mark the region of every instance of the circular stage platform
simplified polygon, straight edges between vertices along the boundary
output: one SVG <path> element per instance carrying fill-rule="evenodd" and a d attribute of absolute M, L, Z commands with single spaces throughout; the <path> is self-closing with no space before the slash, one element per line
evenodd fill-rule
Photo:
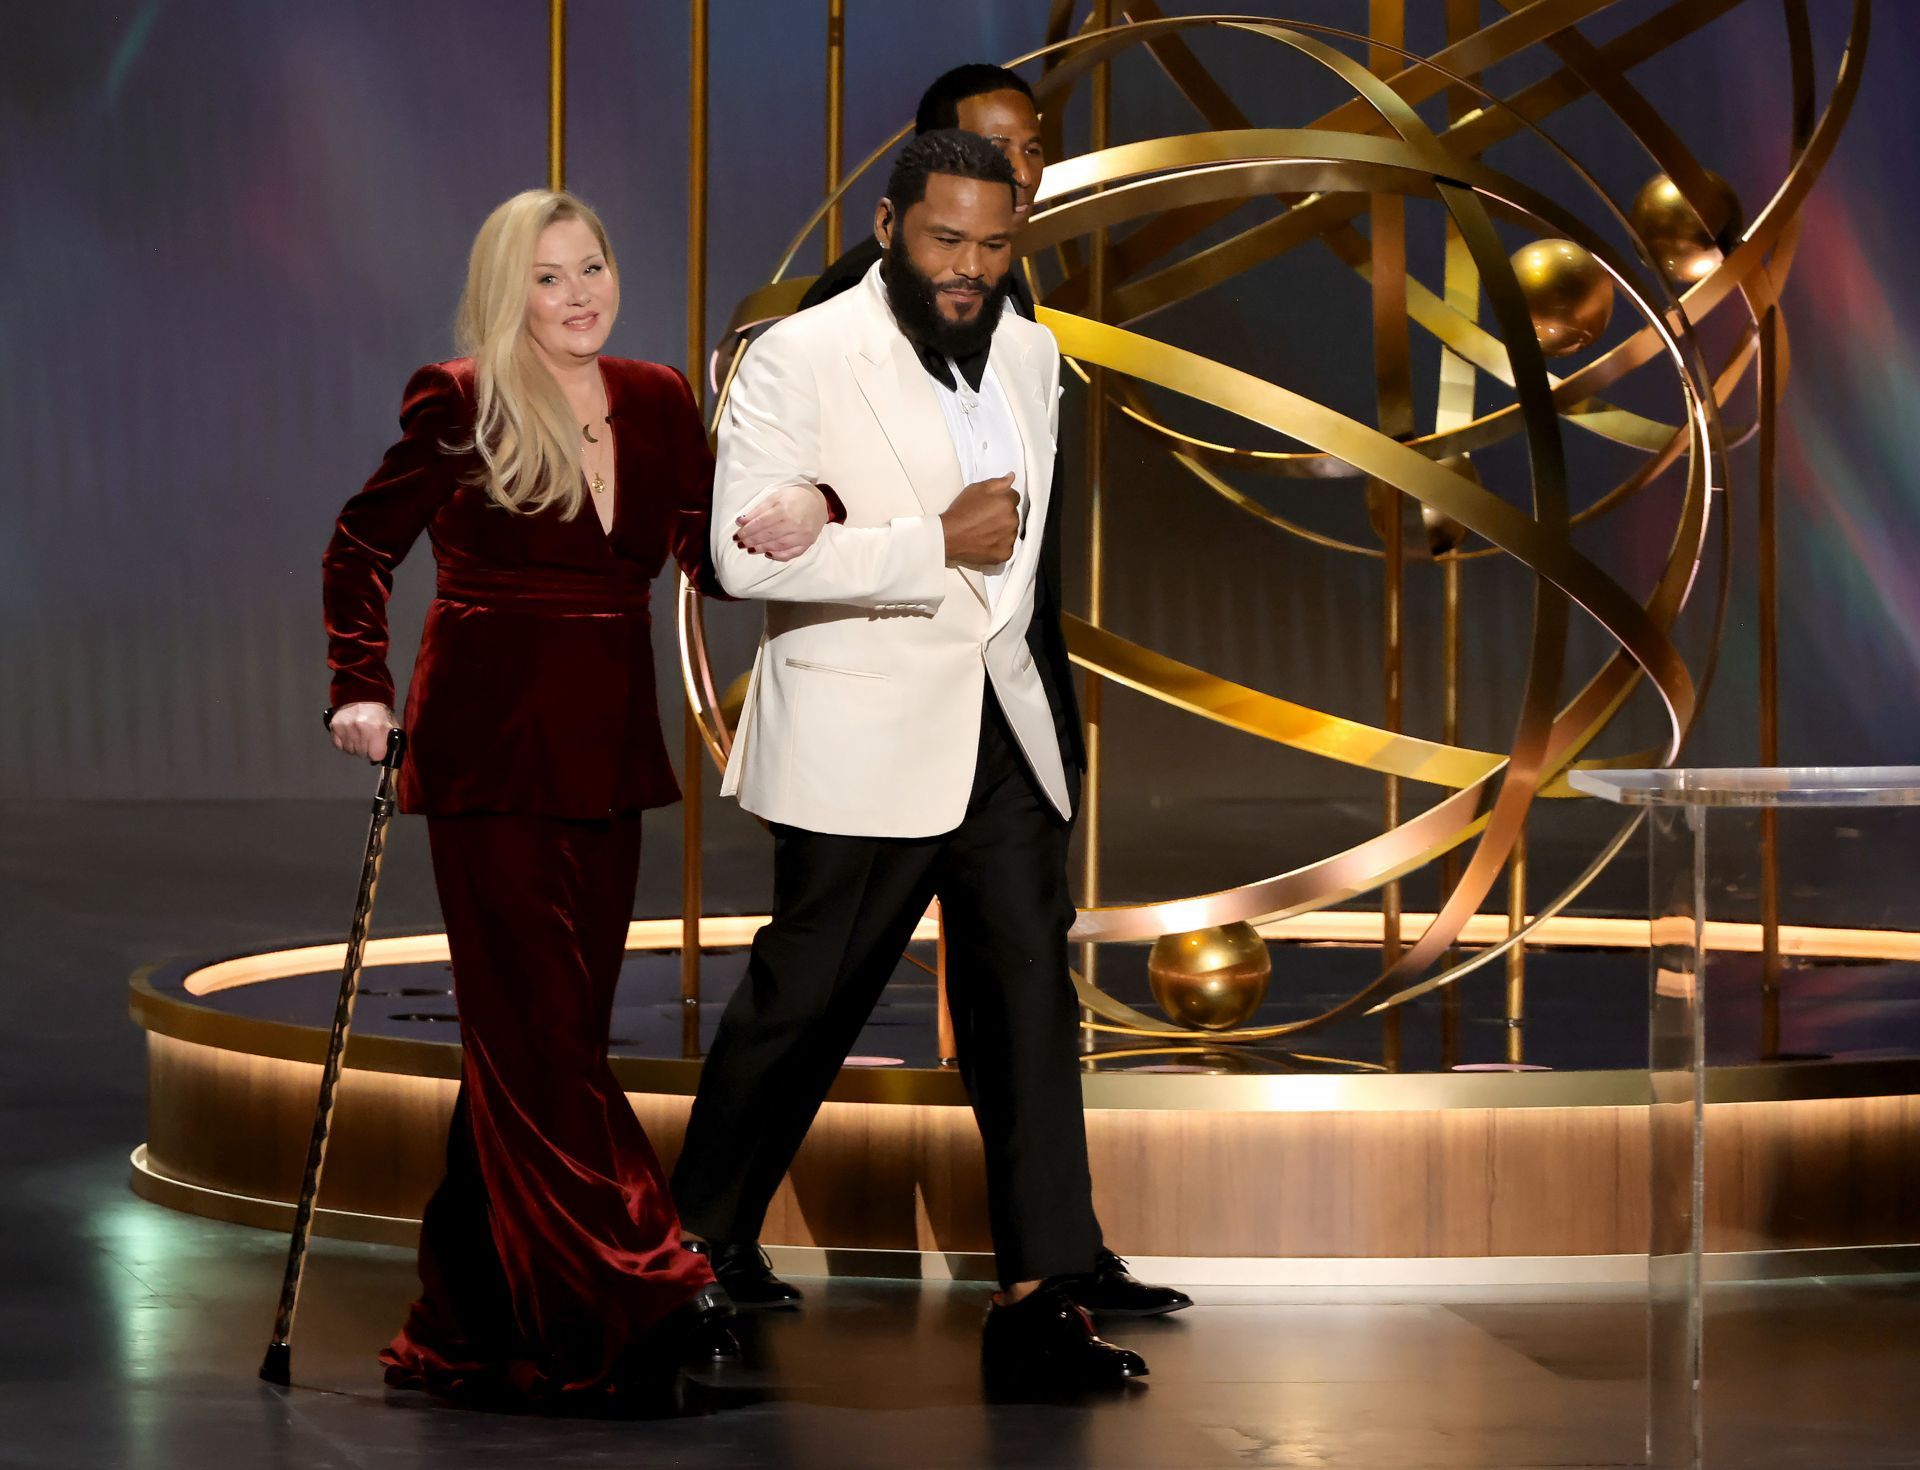
<path fill-rule="evenodd" d="M 1529 963 L 1558 969 L 1534 994 L 1568 999 L 1530 1018 L 1530 1044 L 1554 1069 L 1383 1072 L 1376 1063 L 1216 1045 L 1127 1042 L 1087 1054 L 1084 1088 L 1097 1207 L 1110 1243 L 1165 1279 L 1189 1283 L 1559 1282 L 1645 1278 L 1649 1077 L 1643 1067 L 1646 922 L 1561 918 L 1540 926 L 1546 945 Z M 133 1157 L 133 1188 L 147 1199 L 198 1214 L 280 1229 L 291 1222 L 343 947 L 335 943 L 142 971 L 131 982 L 132 1015 L 149 1033 L 149 1134 Z M 826 1104 L 768 1218 L 765 1238 L 785 1270 L 923 1276 L 990 1275 L 980 1147 L 958 1074 L 934 1062 L 933 985 L 909 956 Z M 1707 1245 L 1726 1269 L 1784 1274 L 1845 1267 L 1835 1251 L 1859 1250 L 1878 1269 L 1920 1232 L 1920 1035 L 1907 1056 L 1861 1055 L 1714 1068 L 1710 1083 Z M 338 1103 L 317 1229 L 325 1235 L 411 1244 L 422 1204 L 439 1177 L 460 1058 L 443 936 L 372 940 Z M 665 1162 L 677 1156 L 704 1042 L 742 968 L 757 918 L 708 918 L 702 929 L 705 1006 L 678 1000 L 678 919 L 635 922 L 615 1013 L 614 1070 Z M 1374 962 L 1382 929 L 1378 913 L 1324 912 L 1264 927 L 1294 1005 L 1315 971 Z M 1920 935 L 1832 929 L 1789 931 L 1786 948 L 1804 964 L 1886 967 L 1920 957 Z M 1757 946 L 1757 932 L 1726 924 L 1710 936 L 1732 967 Z M 1465 940 L 1488 943 L 1505 925 L 1489 916 Z"/>

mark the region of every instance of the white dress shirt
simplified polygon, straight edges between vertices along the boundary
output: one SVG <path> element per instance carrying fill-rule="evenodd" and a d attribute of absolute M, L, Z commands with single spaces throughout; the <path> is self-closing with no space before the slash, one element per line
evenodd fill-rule
<path fill-rule="evenodd" d="M 968 485 L 1014 472 L 1013 488 L 1020 497 L 1019 512 L 1024 533 L 1027 496 L 1024 480 L 1024 445 L 1003 389 L 990 365 L 986 366 L 978 393 L 970 387 L 958 364 L 950 359 L 947 364 L 954 387 L 931 379 L 959 464 L 963 484 Z M 1011 564 L 1010 560 L 983 572 L 989 608 L 994 606 Z"/>

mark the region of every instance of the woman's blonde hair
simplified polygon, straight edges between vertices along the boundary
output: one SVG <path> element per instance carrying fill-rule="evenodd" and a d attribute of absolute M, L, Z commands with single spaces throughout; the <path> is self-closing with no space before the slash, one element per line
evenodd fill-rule
<path fill-rule="evenodd" d="M 456 321 L 457 346 L 474 361 L 476 408 L 473 445 L 484 465 L 484 486 L 495 501 L 513 512 L 531 514 L 557 504 L 566 519 L 576 516 L 585 501 L 580 430 L 558 381 L 540 360 L 527 329 L 527 300 L 538 239 L 550 224 L 578 218 L 593 231 L 610 273 L 617 270 L 604 226 L 593 210 L 570 193 L 532 189 L 509 198 L 489 215 L 475 237 Z"/>

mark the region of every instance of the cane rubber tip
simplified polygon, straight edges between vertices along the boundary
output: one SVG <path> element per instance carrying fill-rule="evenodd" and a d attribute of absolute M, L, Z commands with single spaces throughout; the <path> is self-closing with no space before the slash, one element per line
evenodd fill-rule
<path fill-rule="evenodd" d="M 290 1344 L 275 1343 L 269 1345 L 259 1373 L 261 1380 L 283 1387 L 290 1386 Z"/>

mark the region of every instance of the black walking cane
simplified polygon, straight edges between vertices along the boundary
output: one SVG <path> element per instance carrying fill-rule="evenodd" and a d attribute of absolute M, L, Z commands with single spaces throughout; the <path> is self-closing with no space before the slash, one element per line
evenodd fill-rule
<path fill-rule="evenodd" d="M 362 969 L 364 949 L 383 856 L 386 834 L 394 808 L 393 786 L 405 747 L 405 733 L 398 727 L 390 729 L 373 804 L 357 898 L 341 973 L 339 993 L 323 1066 L 301 1192 L 298 1200 L 273 1333 L 260 1370 L 261 1379 L 284 1387 L 290 1384 L 290 1335 L 302 1280 L 318 1190 L 324 1165 L 333 1103 Z"/>

